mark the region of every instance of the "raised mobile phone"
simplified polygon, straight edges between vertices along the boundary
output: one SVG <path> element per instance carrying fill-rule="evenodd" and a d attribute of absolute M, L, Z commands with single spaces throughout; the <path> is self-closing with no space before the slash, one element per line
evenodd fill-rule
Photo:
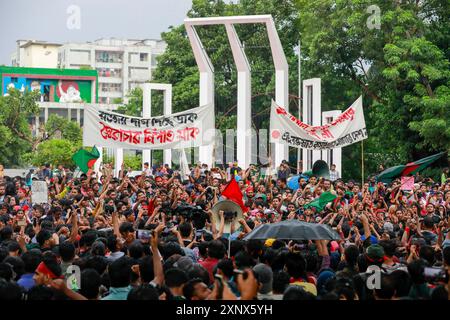
<path fill-rule="evenodd" d="M 245 271 L 238 269 L 234 269 L 233 271 L 237 276 L 237 274 L 241 274 L 243 275 L 243 279 L 247 279 L 248 275 L 249 274 Z"/>
<path fill-rule="evenodd" d="M 218 280 L 218 293 L 217 298 L 218 300 L 222 300 L 223 296 L 223 288 L 224 290 L 223 277 L 221 275 L 217 274 L 214 275 L 215 280 Z"/>
<path fill-rule="evenodd" d="M 136 231 L 137 235 L 137 238 L 140 240 L 148 241 L 150 239 L 152 231 L 150 230 L 149 230 L 140 229 Z"/>
<path fill-rule="evenodd" d="M 446 274 L 444 269 L 442 268 L 425 267 L 424 270 L 424 274 L 423 272 L 424 277 L 428 279 L 439 280 L 445 280 L 445 278 Z"/>

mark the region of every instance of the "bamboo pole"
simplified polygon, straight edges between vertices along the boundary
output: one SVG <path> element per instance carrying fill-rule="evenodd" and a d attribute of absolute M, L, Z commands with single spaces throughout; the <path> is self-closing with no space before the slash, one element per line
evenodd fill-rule
<path fill-rule="evenodd" d="M 361 143 L 361 179 L 362 183 L 361 184 L 361 188 L 363 187 L 364 183 L 364 140 L 362 140 Z"/>

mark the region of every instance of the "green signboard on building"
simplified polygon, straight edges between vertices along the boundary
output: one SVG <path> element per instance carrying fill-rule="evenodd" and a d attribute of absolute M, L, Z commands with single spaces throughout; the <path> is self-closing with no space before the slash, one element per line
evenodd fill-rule
<path fill-rule="evenodd" d="M 76 103 L 96 103 L 98 100 L 98 75 L 96 70 L 59 69 L 37 68 L 7 67 L 0 67 L 0 76 L 2 95 L 8 94 L 8 90 L 13 87 L 20 90 L 38 90 L 41 94 L 41 102 L 47 102 Z"/>

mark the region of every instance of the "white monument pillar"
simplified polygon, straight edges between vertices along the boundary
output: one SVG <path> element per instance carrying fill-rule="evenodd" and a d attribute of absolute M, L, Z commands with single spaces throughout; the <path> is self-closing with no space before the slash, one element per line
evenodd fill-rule
<path fill-rule="evenodd" d="M 238 163 L 241 168 L 248 168 L 251 161 L 251 137 L 250 133 L 251 125 L 251 79 L 250 66 L 240 41 L 233 25 L 229 23 L 225 23 L 225 26 L 232 52 L 238 73 L 237 80 L 237 129 L 236 133 L 237 147 L 237 159 Z"/>
<path fill-rule="evenodd" d="M 163 92 L 164 92 L 164 115 L 168 115 L 172 113 L 172 85 L 170 84 L 164 84 L 165 88 Z M 170 149 L 165 149 L 163 152 L 163 162 L 169 164 L 170 168 L 172 165 L 172 150 Z"/>
<path fill-rule="evenodd" d="M 142 114 L 144 118 L 151 118 L 151 105 L 152 107 L 151 98 L 151 90 L 156 90 L 163 91 L 164 96 L 163 109 L 163 114 L 168 115 L 172 113 L 172 84 L 148 83 L 142 84 L 143 92 L 143 114 Z M 172 163 L 172 149 L 164 149 L 163 152 L 163 162 L 169 164 L 170 167 Z M 144 164 L 147 161 L 151 166 L 152 164 L 151 150 L 143 150 L 142 168 Z"/>
<path fill-rule="evenodd" d="M 95 163 L 93 169 L 96 173 L 98 178 L 100 178 L 101 174 L 100 171 L 100 167 L 102 163 L 103 155 L 103 147 L 99 146 L 97 148 L 99 152 L 99 157 Z"/>
<path fill-rule="evenodd" d="M 195 59 L 199 69 L 200 75 L 199 88 L 200 86 L 199 101 L 200 107 L 209 104 L 214 105 L 214 69 L 210 60 L 195 29 L 194 25 L 188 22 L 190 20 L 196 20 L 194 19 L 186 19 L 185 22 L 186 31 L 189 38 Z M 199 161 L 202 163 L 206 163 L 210 168 L 212 165 L 213 144 L 202 146 L 199 147 Z"/>
<path fill-rule="evenodd" d="M 240 133 L 238 136 L 238 145 L 237 149 L 239 162 L 245 164 L 250 162 L 251 148 L 246 147 L 250 145 L 251 118 L 251 89 L 250 68 L 245 55 L 233 26 L 235 24 L 251 24 L 256 23 L 265 24 L 268 36 L 276 72 L 275 95 L 275 99 L 278 104 L 288 110 L 289 106 L 288 99 L 288 65 L 273 19 L 271 15 L 255 15 L 251 16 L 239 16 L 196 18 L 191 18 L 185 19 L 185 26 L 200 73 L 200 106 L 209 103 L 214 103 L 214 69 L 197 33 L 195 30 L 195 25 L 214 25 L 221 24 L 225 26 L 238 72 L 238 118 L 237 131 L 242 132 L 245 127 L 246 137 L 248 132 L 248 139 L 242 139 Z M 283 160 L 288 158 L 288 149 L 287 145 L 275 144 L 275 165 L 278 166 Z M 210 164 L 212 160 L 212 144 L 205 147 L 200 147 L 200 161 L 204 163 Z"/>
<path fill-rule="evenodd" d="M 142 116 L 145 118 L 150 118 L 151 116 L 151 87 L 149 83 L 144 83 L 142 86 L 143 93 L 143 97 Z M 143 150 L 142 155 L 142 159 L 143 163 L 148 162 L 150 166 L 152 166 L 151 155 L 151 150 L 147 149 L 149 150 Z"/>
<path fill-rule="evenodd" d="M 119 177 L 119 175 L 123 161 L 123 148 L 118 148 L 116 149 L 115 150 L 114 158 L 115 162 L 115 166 L 114 175 L 115 177 Z"/>
<path fill-rule="evenodd" d="M 166 89 L 164 91 L 164 115 L 168 115 L 172 113 L 172 85 L 170 84 L 165 84 Z M 164 163 L 168 163 L 171 168 L 172 164 L 172 150 L 170 149 L 166 149 L 165 151 L 164 149 L 163 159 Z"/>
<path fill-rule="evenodd" d="M 266 23 L 267 30 L 272 53 L 275 69 L 275 100 L 278 105 L 284 107 L 286 111 L 289 111 L 289 103 L 288 88 L 289 84 L 288 79 L 288 64 L 272 17 L 270 15 L 270 18 Z M 275 159 L 274 166 L 276 167 L 280 165 L 282 160 L 288 160 L 288 145 L 284 144 L 275 144 Z"/>
<path fill-rule="evenodd" d="M 330 168 L 332 164 L 336 164 L 336 169 L 342 176 L 342 148 L 336 148 L 334 149 L 326 150 L 322 150 L 322 160 L 326 161 Z M 341 110 L 333 110 L 331 111 L 326 111 L 322 112 L 322 125 L 333 122 L 342 112 Z"/>
<path fill-rule="evenodd" d="M 321 114 L 321 78 L 311 78 L 303 81 L 303 105 L 302 103 L 303 122 L 313 126 L 321 126 L 322 121 Z M 303 171 L 307 171 L 312 169 L 314 162 L 321 159 L 322 155 L 320 150 L 311 150 L 303 149 Z"/>

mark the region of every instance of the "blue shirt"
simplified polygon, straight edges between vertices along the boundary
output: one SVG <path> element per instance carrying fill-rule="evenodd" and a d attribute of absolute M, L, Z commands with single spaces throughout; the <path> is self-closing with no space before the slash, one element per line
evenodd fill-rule
<path fill-rule="evenodd" d="M 127 300 L 128 293 L 130 292 L 131 288 L 131 286 L 127 286 L 129 287 L 115 288 L 111 287 L 109 291 L 109 294 L 101 299 L 102 300 Z"/>
<path fill-rule="evenodd" d="M 35 286 L 35 282 L 33 278 L 34 274 L 35 273 L 26 273 L 28 274 L 23 274 L 19 280 L 16 282 L 27 291 L 33 287 Z"/>

